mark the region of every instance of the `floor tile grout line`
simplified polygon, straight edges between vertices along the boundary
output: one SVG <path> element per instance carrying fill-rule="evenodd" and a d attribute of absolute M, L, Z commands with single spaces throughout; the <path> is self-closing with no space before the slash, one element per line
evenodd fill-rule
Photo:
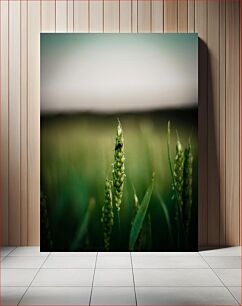
<path fill-rule="evenodd" d="M 35 255 L 10 255 L 7 257 L 12 258 L 16 258 L 14 259 L 23 258 L 45 258 L 51 254 L 47 254 L 45 255 L 37 255 L 39 256 Z"/>
<path fill-rule="evenodd" d="M 46 260 L 49 255 L 45 255 L 47 256 L 10 256 L 7 258 L 15 258 L 11 260 L 17 260 L 15 259 L 20 257 L 23 258 L 23 257 L 26 258 L 32 258 L 30 259 L 36 258 L 43 259 L 43 262 L 39 264 L 41 265 L 36 267 L 1 267 L 2 270 L 9 270 L 14 269 L 19 270 L 17 269 L 24 270 L 29 270 L 38 269 L 42 267 L 42 265 Z M 1 264 L 3 261 L 2 259 L 2 261 Z"/>
<path fill-rule="evenodd" d="M 93 275 L 92 283 L 90 295 L 89 302 L 89 306 L 91 305 L 92 296 L 93 288 L 94 281 L 96 268 L 97 260 L 98 256 L 98 252 L 97 251 L 96 256 L 95 263 Z"/>
<path fill-rule="evenodd" d="M 213 272 L 223 285 L 225 288 L 225 284 L 224 283 L 216 273 L 208 262 L 201 256 L 201 257 L 204 261 L 209 267 L 212 272 Z"/>
<path fill-rule="evenodd" d="M 186 268 L 188 267 L 180 268 L 160 268 L 156 267 L 158 268 L 133 268 L 134 270 L 211 270 L 211 268 Z M 93 265 L 92 267 L 85 268 L 81 267 L 83 268 L 78 267 L 66 268 L 61 267 L 51 268 L 42 267 L 41 270 L 90 270 L 94 269 Z M 27 270 L 40 269 L 37 267 L 27 267 L 29 268 L 23 267 L 9 267 L 7 268 L 1 268 L 1 270 Z M 132 267 L 128 268 L 121 268 L 118 267 L 114 268 L 96 268 L 96 270 L 131 270 L 132 268 Z M 240 270 L 242 269 L 236 268 L 214 268 L 217 270 Z M 236 287 L 238 286 L 233 286 Z"/>
<path fill-rule="evenodd" d="M 215 255 L 204 255 L 200 254 L 200 256 L 204 258 L 204 257 L 207 258 L 213 258 L 214 257 L 218 258 L 222 258 L 225 259 L 223 258 L 236 257 L 242 257 L 239 255 L 229 255 L 223 256 L 219 255 L 221 256 Z"/>
<path fill-rule="evenodd" d="M 49 257 L 51 253 L 49 253 L 46 257 L 42 264 L 41 264 L 32 280 L 29 285 L 29 287 L 28 285 L 25 291 L 17 305 L 19 305 L 27 292 L 31 286 L 33 282 L 38 274 L 42 267 Z"/>
<path fill-rule="evenodd" d="M 2 256 L 5 258 L 9 256 L 13 251 L 17 249 L 16 245 L 14 248 L 13 246 L 13 250 L 11 250 L 6 256 Z"/>
<path fill-rule="evenodd" d="M 236 298 L 229 289 L 220 278 L 214 270 L 214 269 L 218 269 L 216 268 L 212 268 L 208 262 L 206 261 L 206 257 L 213 257 L 211 256 L 205 256 L 205 258 L 200 254 L 198 253 L 202 260 L 210 267 L 206 268 L 189 268 L 192 269 L 208 269 L 212 270 L 214 274 L 215 274 L 222 284 L 223 286 L 191 286 L 193 287 L 220 287 L 220 288 L 224 287 L 228 290 L 230 295 L 233 297 L 237 304 L 237 302 L 238 302 Z M 31 285 L 41 269 L 43 269 L 43 266 L 48 258 L 53 255 L 50 253 L 46 257 L 44 261 L 34 277 L 31 283 L 26 290 L 23 295 L 19 302 L 20 304 L 22 300 Z M 92 293 L 93 287 L 127 287 L 131 287 L 135 289 L 135 283 L 134 281 L 134 286 L 93 286 L 92 282 L 89 306 L 90 305 L 92 296 Z M 137 287 L 188 287 L 192 287 L 190 286 L 136 286 Z M 133 282 L 134 280 L 134 272 L 135 268 L 133 266 L 131 252 L 130 254 L 131 260 L 131 264 L 133 276 Z M 53 287 L 91 287 L 89 286 L 50 286 Z M 190 269 L 188 268 L 159 268 L 160 270 L 167 269 Z M 107 269 L 131 269 L 129 268 L 99 268 L 104 270 Z M 98 269 L 95 264 L 95 266 L 93 276 L 93 281 L 94 283 L 94 276 L 96 269 Z M 94 269 L 92 268 L 69 268 L 72 269 Z M 137 270 L 140 269 L 157 269 L 155 268 L 136 268 Z M 26 287 L 24 286 L 2 286 L 5 287 Z M 217 268 L 219 269 L 237 269 L 239 268 Z M 37 269 L 35 268 L 18 268 L 21 269 Z M 49 287 L 47 286 L 31 286 L 34 287 Z M 16 249 L 15 247 L 5 258 L 12 252 Z M 96 264 L 97 262 L 98 252 L 95 257 L 96 257 Z M 47 269 L 60 269 L 58 268 L 44 268 Z M 17 258 L 21 256 L 8 256 Z M 63 258 L 67 258 L 64 256 L 58 256 Z M 118 256 L 108 256 L 114 258 Z M 232 287 L 241 287 L 239 286 L 229 286 Z M 237 256 L 229 256 L 230 257 L 239 257 Z M 136 306 L 137 304 L 137 300 L 136 296 L 135 297 L 136 299 Z M 71 257 L 76 257 L 78 256 L 68 256 Z M 90 256 L 90 258 L 94 257 L 95 256 Z M 15 269 L 13 268 L 6 268 L 9 269 Z M 189 256 L 193 258 L 195 257 L 193 256 Z M 227 257 L 226 255 L 222 257 Z M 136 290 L 134 294 L 136 295 Z M 30 257 L 28 256 L 23 256 L 26 257 Z M 178 256 L 176 257 L 180 257 L 182 256 Z M 80 258 L 83 256 L 78 257 Z"/>
<path fill-rule="evenodd" d="M 132 255 L 130 251 L 130 257 L 132 270 L 133 284 L 134 291 L 135 299 L 136 306 L 137 306 L 137 300 L 136 289 L 135 284 L 134 271 L 133 266 Z"/>
<path fill-rule="evenodd" d="M 196 254 L 190 255 L 189 254 L 183 255 L 179 255 L 175 254 L 177 252 L 172 252 L 173 254 L 157 254 L 157 252 L 153 252 L 152 254 L 146 254 L 144 251 L 143 253 L 138 255 L 134 253 L 135 254 L 131 254 L 131 255 L 131 257 L 140 258 L 147 258 L 152 257 L 157 258 L 168 258 L 172 257 L 187 258 L 196 258 L 200 257 L 205 258 L 203 257 L 209 258 L 216 257 L 220 258 L 237 257 L 242 257 L 241 255 L 204 255 L 198 252 Z M 97 254 L 85 254 L 89 252 L 81 252 L 77 254 L 79 252 L 73 252 L 76 254 L 68 254 L 68 252 L 63 252 L 67 254 L 59 255 L 58 253 L 52 252 L 45 252 L 48 254 L 28 255 L 22 254 L 16 255 L 12 255 L 12 254 L 17 248 L 18 247 L 14 247 L 14 249 L 9 252 L 9 253 L 5 255 L 0 257 L 45 257 L 49 255 L 52 257 L 64 258 L 69 257 L 75 257 L 79 258 L 86 257 L 92 257 L 96 258 Z M 100 252 L 96 252 L 98 253 L 98 257 L 104 257 L 118 258 L 116 257 L 129 258 L 130 256 L 130 255 L 115 254 L 104 253 L 106 254 L 100 254 Z"/>
<path fill-rule="evenodd" d="M 239 304 L 237 300 L 234 295 L 233 295 L 225 284 L 216 272 L 206 260 L 201 256 L 202 258 L 208 265 L 212 271 L 217 277 L 223 285 L 227 290 L 231 296 L 232 296 L 236 303 L 237 302 Z"/>
<path fill-rule="evenodd" d="M 173 285 L 151 285 L 153 286 L 149 285 L 145 286 L 146 285 L 138 286 L 137 285 L 134 287 L 141 288 L 224 288 L 228 286 L 226 286 L 221 285 L 219 286 L 206 286 L 202 285 L 198 286 L 199 285 L 194 286 L 188 285 L 183 286 Z M 91 286 L 86 285 L 80 286 L 68 285 L 64 286 L 58 285 L 39 286 L 33 285 L 35 286 L 31 286 L 31 288 L 91 288 Z M 116 286 L 104 285 L 103 286 L 97 285 L 99 286 L 94 286 L 92 287 L 107 288 L 132 288 L 135 286 L 123 286 L 125 285 L 119 286 L 120 285 Z M 1 286 L 0 288 L 7 287 L 14 287 L 18 288 L 25 287 L 27 286 Z M 238 286 L 229 286 L 230 287 L 240 287 Z"/>
<path fill-rule="evenodd" d="M 2 265 L 3 261 L 8 257 L 6 256 L 1 258 L 3 259 L 0 261 L 1 270 L 2 268 L 3 270 Z"/>
<path fill-rule="evenodd" d="M 234 298 L 238 303 L 240 306 L 242 303 L 242 301 L 238 301 L 234 294 L 233 295 L 232 291 L 230 291 L 229 287 L 226 286 L 226 288 Z M 240 289 L 240 293 L 241 291 L 241 287 L 239 287 Z M 231 285 L 230 287 L 232 287 Z M 242 298 L 242 297 L 241 296 L 241 298 Z"/>

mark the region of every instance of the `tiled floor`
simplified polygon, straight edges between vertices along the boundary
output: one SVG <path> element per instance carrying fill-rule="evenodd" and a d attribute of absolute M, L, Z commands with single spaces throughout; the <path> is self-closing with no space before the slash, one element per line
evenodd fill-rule
<path fill-rule="evenodd" d="M 195 253 L 105 253 L 40 253 L 38 247 L 25 247 L 11 248 L 1 248 L 0 264 L 1 268 L 1 305 L 35 305 L 62 305 L 166 305 L 170 304 L 177 305 L 236 305 L 240 304 L 241 284 L 241 266 L 240 247 L 206 251 Z"/>

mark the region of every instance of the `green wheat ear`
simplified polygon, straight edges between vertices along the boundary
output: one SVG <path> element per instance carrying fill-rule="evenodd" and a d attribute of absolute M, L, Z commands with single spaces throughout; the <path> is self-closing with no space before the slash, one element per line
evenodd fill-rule
<path fill-rule="evenodd" d="M 124 163 L 125 159 L 124 154 L 124 140 L 122 128 L 122 127 L 120 122 L 118 118 L 117 135 L 116 133 L 115 145 L 114 158 L 113 169 L 112 174 L 113 172 L 113 177 L 114 205 L 116 206 L 117 210 L 118 211 L 119 211 L 121 206 L 122 200 L 123 191 L 125 174 L 125 167 Z"/>
<path fill-rule="evenodd" d="M 176 203 L 175 210 L 175 218 L 177 222 L 177 242 L 178 248 L 182 247 L 186 247 L 188 242 L 185 229 L 183 218 L 184 214 L 183 213 L 184 209 L 183 198 L 182 199 L 184 186 L 183 182 L 184 178 L 183 176 L 184 172 L 184 152 L 181 143 L 179 139 L 178 133 L 177 132 L 176 154 L 173 167 L 172 167 L 170 148 L 170 136 L 171 132 L 170 127 L 170 121 L 168 121 L 167 142 L 169 167 L 170 167 L 172 178 L 172 188 L 174 193 L 173 197 Z"/>
<path fill-rule="evenodd" d="M 114 218 L 112 200 L 112 181 L 107 178 L 106 177 L 105 187 L 105 191 L 104 204 L 102 208 L 102 215 L 101 222 L 103 223 L 104 229 L 104 242 L 105 250 L 108 251 L 110 247 L 110 239 L 113 226 L 114 222 Z"/>
<path fill-rule="evenodd" d="M 179 137 L 177 137 L 176 150 L 176 154 L 174 164 L 174 171 L 173 169 L 174 177 L 174 183 L 177 194 L 177 198 L 178 202 L 181 208 L 183 205 L 183 197 L 182 199 L 183 191 L 183 176 L 184 158 L 184 152 L 182 148 L 181 141 L 180 143 Z"/>
<path fill-rule="evenodd" d="M 191 149 L 191 144 L 189 139 L 189 142 L 185 149 L 184 154 L 184 162 L 183 183 L 183 206 L 184 204 L 183 214 L 185 226 L 186 233 L 188 234 L 189 230 L 189 226 L 191 217 L 192 197 L 192 171 L 193 157 Z"/>

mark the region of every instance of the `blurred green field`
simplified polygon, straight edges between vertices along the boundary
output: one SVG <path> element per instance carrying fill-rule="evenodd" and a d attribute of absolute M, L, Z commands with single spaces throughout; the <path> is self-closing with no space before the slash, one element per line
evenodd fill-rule
<path fill-rule="evenodd" d="M 117 124 L 117 117 L 119 117 L 123 128 L 125 157 L 125 178 L 123 198 L 120 214 L 120 234 L 116 225 L 113 229 L 111 239 L 111 251 L 129 251 L 129 237 L 134 215 L 134 190 L 141 201 L 151 181 L 152 173 L 155 172 L 154 187 L 148 211 L 146 223 L 151 228 L 145 243 L 134 250 L 145 251 L 171 251 L 182 250 L 197 251 L 197 110 L 191 110 L 151 112 L 151 113 L 109 115 L 87 114 L 50 115 L 41 117 L 41 192 L 44 199 L 45 205 L 41 207 L 41 215 L 45 209 L 44 220 L 41 225 L 41 250 L 46 251 L 51 249 L 57 251 L 96 251 L 104 250 L 103 235 L 103 225 L 101 221 L 101 212 L 104 201 L 104 188 L 106 176 L 112 179 L 112 164 L 114 160 L 114 147 Z M 178 230 L 175 218 L 174 205 L 174 199 L 172 199 L 172 179 L 168 161 L 167 146 L 167 123 L 170 119 L 171 125 L 171 157 L 175 159 L 175 148 L 178 132 L 181 143 L 185 146 L 190 138 L 194 157 L 193 166 L 193 200 L 190 230 L 187 244 L 177 245 Z M 161 207 L 161 198 L 166 209 Z M 171 224 L 167 224 L 167 213 Z"/>

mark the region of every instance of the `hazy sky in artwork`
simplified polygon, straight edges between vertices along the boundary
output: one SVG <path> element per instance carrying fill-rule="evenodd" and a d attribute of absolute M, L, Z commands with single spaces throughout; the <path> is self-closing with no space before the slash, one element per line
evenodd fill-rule
<path fill-rule="evenodd" d="M 139 111 L 163 109 L 177 109 L 189 107 L 197 107 L 198 99 L 198 39 L 197 34 L 85 34 L 55 34 L 41 34 L 41 111 L 58 113 L 75 112 L 118 112 Z"/>

